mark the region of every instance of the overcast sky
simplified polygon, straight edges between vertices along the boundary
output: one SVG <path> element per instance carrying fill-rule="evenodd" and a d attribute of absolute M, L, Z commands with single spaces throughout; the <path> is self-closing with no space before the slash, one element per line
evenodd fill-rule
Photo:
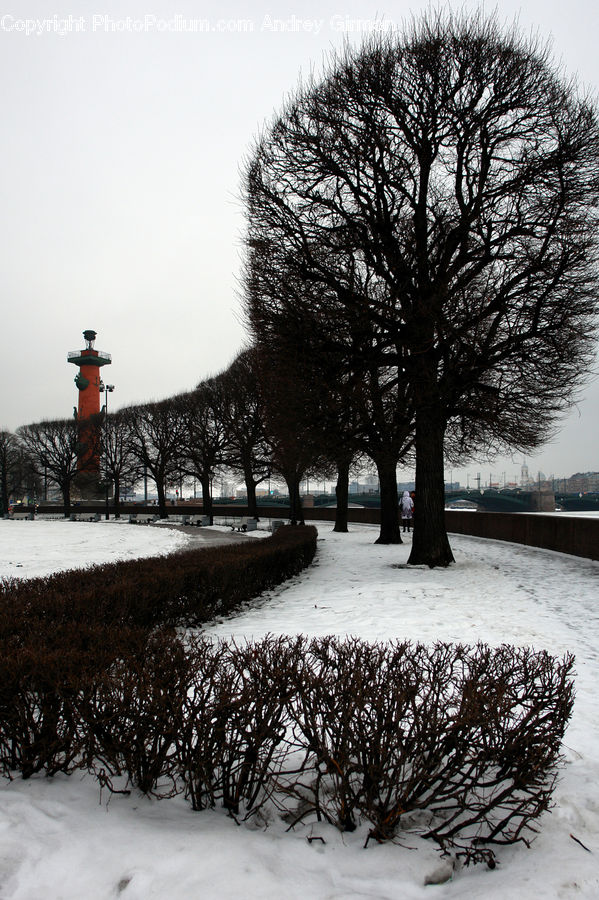
<path fill-rule="evenodd" d="M 0 10 L 0 63 L 3 89 L 0 211 L 1 273 L 0 427 L 15 429 L 22 424 L 70 415 L 77 402 L 74 366 L 66 364 L 67 351 L 82 349 L 84 328 L 98 331 L 96 347 L 112 354 L 113 364 L 102 373 L 115 386 L 110 408 L 167 396 L 190 389 L 207 376 L 226 368 L 246 340 L 237 290 L 243 211 L 239 198 L 240 166 L 257 131 L 271 118 L 302 73 L 320 69 L 324 53 L 385 24 L 396 25 L 426 5 L 402 0 L 244 3 L 190 2 L 35 2 L 14 0 Z M 599 83 L 599 6 L 590 0 L 531 0 L 524 6 L 504 0 L 497 5 L 501 18 L 552 40 L 555 57 L 595 94 Z M 599 382 L 589 385 L 578 408 L 567 418 L 556 440 L 527 461 L 532 473 L 562 476 L 576 471 L 599 470 Z M 519 473 L 522 456 L 454 470 L 454 477 L 508 477 Z"/>

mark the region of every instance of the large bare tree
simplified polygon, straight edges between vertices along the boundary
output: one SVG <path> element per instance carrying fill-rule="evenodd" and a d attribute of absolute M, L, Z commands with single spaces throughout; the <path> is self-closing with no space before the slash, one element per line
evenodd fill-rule
<path fill-rule="evenodd" d="M 272 465 L 271 454 L 265 433 L 264 404 L 259 385 L 257 353 L 256 349 L 250 347 L 239 354 L 227 370 L 217 377 L 222 387 L 219 413 L 225 429 L 224 455 L 227 466 L 243 475 L 247 494 L 248 514 L 258 518 L 256 487 L 270 476 Z"/>
<path fill-rule="evenodd" d="M 123 421 L 123 427 L 127 427 L 130 437 L 130 449 L 142 469 L 149 474 L 156 485 L 160 518 L 167 518 L 166 490 L 167 485 L 179 472 L 179 461 L 181 457 L 185 434 L 185 427 L 180 408 L 175 397 L 142 405 L 129 407 L 120 411 Z"/>
<path fill-rule="evenodd" d="M 79 460 L 87 455 L 87 448 L 82 445 L 77 421 L 74 419 L 53 420 L 22 426 L 17 430 L 17 434 L 28 456 L 33 462 L 37 475 L 45 480 L 48 478 L 58 486 L 63 498 L 65 518 L 70 515 L 72 485 L 79 473 Z"/>
<path fill-rule="evenodd" d="M 15 435 L 7 429 L 0 429 L 0 516 L 8 515 L 9 500 L 19 480 L 20 464 L 19 444 Z"/>
<path fill-rule="evenodd" d="M 105 482 L 113 483 L 114 491 L 114 509 L 116 518 L 120 518 L 120 497 L 122 488 L 126 484 L 133 485 L 139 478 L 143 470 L 141 459 L 134 451 L 134 445 L 132 427 L 132 415 L 129 409 L 106 415 L 104 411 L 93 417 L 99 438 L 100 473 Z"/>
<path fill-rule="evenodd" d="M 223 399 L 223 385 L 221 380 L 213 377 L 201 382 L 195 390 L 174 398 L 184 430 L 184 434 L 181 446 L 181 465 L 186 474 L 199 480 L 202 488 L 202 502 L 204 513 L 208 516 L 211 526 L 213 521 L 212 484 L 219 469 L 225 462 L 226 433 L 222 415 Z"/>
<path fill-rule="evenodd" d="M 332 60 L 324 78 L 301 85 L 276 121 L 257 142 L 246 169 L 249 247 L 271 254 L 274 272 L 292 269 L 309 286 L 308 297 L 317 297 L 319 287 L 356 321 L 366 312 L 380 333 L 372 360 L 397 367 L 414 413 L 417 505 L 411 564 L 447 565 L 453 558 L 444 523 L 444 446 L 448 425 L 454 447 L 486 449 L 501 441 L 519 449 L 535 446 L 548 435 L 555 417 L 568 408 L 591 361 L 596 329 L 598 285 L 599 132 L 594 104 L 554 66 L 545 47 L 513 30 L 502 30 L 496 19 L 439 12 L 420 18 L 403 34 L 380 35 Z M 508 412 L 515 401 L 532 413 L 526 421 Z"/>

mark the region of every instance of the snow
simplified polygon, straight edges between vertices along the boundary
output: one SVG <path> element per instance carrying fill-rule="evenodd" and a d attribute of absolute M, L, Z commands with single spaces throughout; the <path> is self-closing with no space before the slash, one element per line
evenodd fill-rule
<path fill-rule="evenodd" d="M 267 826 L 245 823 L 238 827 L 220 810 L 194 813 L 183 799 L 155 801 L 136 795 L 106 797 L 89 775 L 0 783 L 0 900 L 39 900 L 40 896 L 65 900 L 176 898 L 288 900 L 367 900 L 434 897 L 453 900 L 599 897 L 599 699 L 597 690 L 599 629 L 599 563 L 547 551 L 462 536 L 451 536 L 457 564 L 446 570 L 405 568 L 410 540 L 398 547 L 374 545 L 377 529 L 353 525 L 348 535 L 337 535 L 320 522 L 318 551 L 314 567 L 260 598 L 231 619 L 211 623 L 205 631 L 218 637 L 259 638 L 268 633 L 351 634 L 374 640 L 398 637 L 429 642 L 444 640 L 529 645 L 561 655 L 568 651 L 576 653 L 577 697 L 564 748 L 566 763 L 555 796 L 556 807 L 540 821 L 540 833 L 529 850 L 521 845 L 498 849 L 499 866 L 493 871 L 481 866 L 458 870 L 446 885 L 425 886 L 425 882 L 441 861 L 433 846 L 412 836 L 402 844 L 371 845 L 364 851 L 365 828 L 344 835 L 329 826 L 312 823 L 286 833 L 286 824 L 273 817 Z M 190 539 L 174 530 L 104 523 L 0 522 L 0 575 L 33 574 L 149 552 L 168 552 Z M 306 841 L 308 836 L 320 836 L 327 843 Z M 586 852 L 572 835 L 593 852 Z"/>
<path fill-rule="evenodd" d="M 46 521 L 39 518 L 34 521 L 22 520 L 0 521 L 0 577 L 27 578 L 46 575 L 58 570 L 85 568 L 95 564 L 171 553 L 186 546 L 187 538 L 173 529 L 159 529 L 130 525 L 127 520 L 120 521 L 103 519 L 99 522 L 72 522 L 68 520 Z"/>

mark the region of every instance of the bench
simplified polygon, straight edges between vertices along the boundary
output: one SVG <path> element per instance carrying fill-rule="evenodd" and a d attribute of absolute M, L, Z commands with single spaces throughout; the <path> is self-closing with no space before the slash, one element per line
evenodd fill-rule
<path fill-rule="evenodd" d="M 14 520 L 34 520 L 35 517 L 34 512 L 30 511 L 31 512 L 17 512 L 13 513 L 10 517 Z"/>
<path fill-rule="evenodd" d="M 160 516 L 156 514 L 142 513 L 129 513 L 129 524 L 146 524 L 153 523 L 159 520 Z"/>
<path fill-rule="evenodd" d="M 99 512 L 95 513 L 71 513 L 70 517 L 70 521 L 93 522 L 98 522 L 101 520 L 101 516 Z"/>
<path fill-rule="evenodd" d="M 240 520 L 235 520 L 231 526 L 232 531 L 244 532 L 257 530 L 257 521 L 255 518 L 247 517 L 240 517 Z"/>
<path fill-rule="evenodd" d="M 189 516 L 189 524 L 193 526 L 205 527 L 210 525 L 210 517 L 206 515 L 199 515 L 193 516 Z"/>

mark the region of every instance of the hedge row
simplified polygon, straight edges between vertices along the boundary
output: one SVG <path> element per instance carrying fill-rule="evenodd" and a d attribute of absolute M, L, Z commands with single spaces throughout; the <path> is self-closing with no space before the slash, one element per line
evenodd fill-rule
<path fill-rule="evenodd" d="M 270 538 L 227 546 L 183 551 L 166 557 L 140 559 L 63 572 L 28 580 L 3 579 L 0 583 L 0 699 L 1 763 L 4 774 L 18 770 L 25 778 L 41 770 L 50 775 L 81 763 L 80 718 L 72 705 L 75 696 L 80 704 L 89 690 L 93 694 L 108 671 L 113 682 L 119 661 L 126 658 L 128 667 L 148 654 L 148 642 L 165 641 L 170 651 L 169 635 L 159 631 L 168 627 L 201 624 L 218 614 L 227 614 L 241 604 L 294 575 L 310 563 L 315 553 L 317 532 L 315 528 L 283 526 Z"/>
<path fill-rule="evenodd" d="M 217 614 L 226 615 L 240 605 L 298 573 L 312 561 L 316 549 L 317 531 L 313 526 L 283 526 L 270 538 L 211 548 L 186 550 L 167 556 L 109 563 L 84 570 L 71 570 L 29 580 L 4 580 L 0 582 L 0 652 L 7 641 L 26 646 L 32 642 L 32 631 L 39 633 L 33 644 L 39 640 L 61 648 L 66 645 L 62 631 L 72 632 L 71 638 L 77 640 L 77 625 L 83 628 L 83 644 L 87 639 L 85 632 L 90 629 L 115 626 L 148 629 L 165 626 L 196 626 L 211 619 Z"/>
<path fill-rule="evenodd" d="M 547 653 L 505 646 L 494 649 L 440 643 L 431 648 L 406 642 L 371 644 L 355 639 L 270 637 L 240 646 L 199 637 L 183 641 L 172 629 L 143 634 L 138 628 L 127 635 L 127 647 L 100 671 L 87 665 L 80 646 L 64 657 L 51 648 L 14 648 L 4 661 L 0 694 L 0 764 L 5 775 L 90 769 L 104 786 L 115 791 L 120 783 L 160 798 L 183 792 L 195 810 L 222 805 L 236 818 L 253 816 L 268 803 L 292 827 L 305 819 L 324 820 L 351 831 L 363 820 L 370 824 L 368 837 L 382 841 L 406 834 L 420 834 L 468 861 L 485 860 L 493 866 L 493 844 L 529 841 L 538 815 L 549 807 L 560 756 L 560 745 L 573 705 L 572 656 L 558 660 Z"/>

